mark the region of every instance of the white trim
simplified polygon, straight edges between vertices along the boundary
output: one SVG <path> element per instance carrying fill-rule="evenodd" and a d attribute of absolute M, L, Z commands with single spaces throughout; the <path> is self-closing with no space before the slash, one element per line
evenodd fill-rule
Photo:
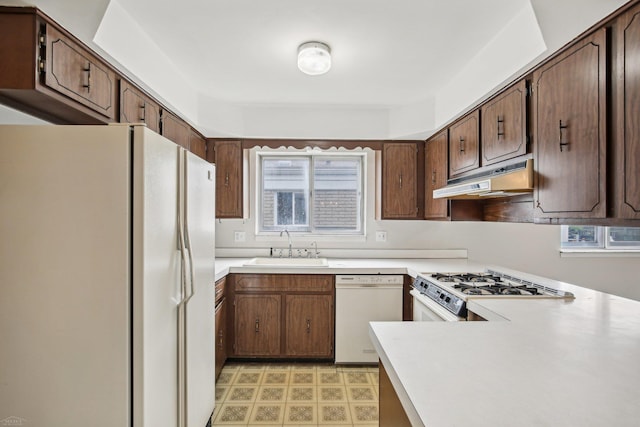
<path fill-rule="evenodd" d="M 574 257 L 578 258 L 583 257 L 587 258 L 592 257 L 606 258 L 609 257 L 640 257 L 640 250 L 636 249 L 632 250 L 604 249 L 599 248 L 587 249 L 573 249 L 565 248 L 560 250 L 560 256 L 564 258 L 569 258 Z"/>

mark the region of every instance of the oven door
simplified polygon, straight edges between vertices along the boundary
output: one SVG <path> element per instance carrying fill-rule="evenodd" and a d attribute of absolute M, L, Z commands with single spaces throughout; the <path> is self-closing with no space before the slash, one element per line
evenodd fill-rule
<path fill-rule="evenodd" d="M 457 316 L 442 307 L 432 300 L 415 289 L 411 289 L 410 293 L 413 297 L 413 321 L 464 321 L 465 319 Z"/>

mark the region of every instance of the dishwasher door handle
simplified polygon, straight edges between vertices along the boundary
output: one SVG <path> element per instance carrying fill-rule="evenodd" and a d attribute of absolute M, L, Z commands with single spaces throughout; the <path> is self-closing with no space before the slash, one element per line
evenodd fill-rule
<path fill-rule="evenodd" d="M 398 289 L 403 287 L 403 284 L 392 285 L 386 284 L 382 285 L 376 284 L 360 284 L 352 283 L 350 284 L 336 284 L 335 286 L 336 290 L 343 289 Z"/>

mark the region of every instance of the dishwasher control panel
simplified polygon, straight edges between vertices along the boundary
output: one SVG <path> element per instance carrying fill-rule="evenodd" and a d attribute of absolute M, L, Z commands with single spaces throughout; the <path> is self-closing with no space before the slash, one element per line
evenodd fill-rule
<path fill-rule="evenodd" d="M 369 285 L 373 286 L 378 285 L 402 285 L 404 282 L 404 275 L 392 275 L 354 274 L 352 275 L 335 275 L 335 281 L 336 285 L 346 285 L 350 284 L 357 285 Z"/>

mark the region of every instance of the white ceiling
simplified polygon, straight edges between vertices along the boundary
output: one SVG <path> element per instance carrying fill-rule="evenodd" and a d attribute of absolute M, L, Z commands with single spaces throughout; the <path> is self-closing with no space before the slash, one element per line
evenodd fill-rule
<path fill-rule="evenodd" d="M 529 0 L 426 0 L 330 0 L 320 1 L 298 0 L 181 0 L 178 13 L 172 3 L 149 0 L 118 0 L 122 6 L 166 53 L 178 63 L 185 76 L 197 84 L 198 89 L 211 97 L 238 103 L 278 104 L 282 103 L 385 106 L 412 103 L 429 97 L 472 57 L 526 4 Z M 334 64 L 327 75 L 311 77 L 301 73 L 296 66 L 297 47 L 304 42 L 317 40 L 330 44 Z"/>
<path fill-rule="evenodd" d="M 118 65 L 126 73 L 209 136 L 226 135 L 261 137 L 389 138 L 426 135 L 552 49 L 559 46 L 626 1 L 620 0 L 261 0 L 25 0 L 37 6 Z M 296 69 L 297 46 L 314 39 L 331 45 L 334 66 L 327 75 L 311 77 Z M 27 4 L 22 0 L 0 0 L 4 4 Z"/>

